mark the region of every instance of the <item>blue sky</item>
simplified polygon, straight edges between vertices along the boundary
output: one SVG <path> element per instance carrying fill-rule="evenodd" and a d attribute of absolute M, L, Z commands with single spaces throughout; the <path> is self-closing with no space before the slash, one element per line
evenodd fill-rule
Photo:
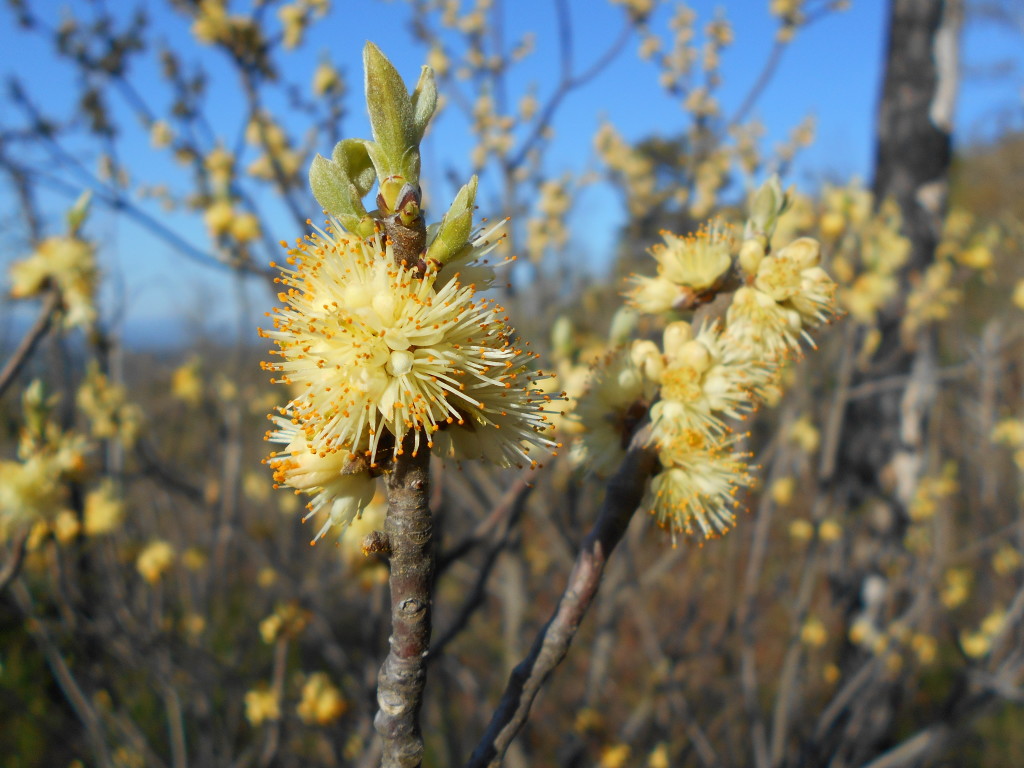
<path fill-rule="evenodd" d="M 810 189 L 824 179 L 869 178 L 873 153 L 872 135 L 883 52 L 885 3 L 881 0 L 854 0 L 850 10 L 825 18 L 797 36 L 753 112 L 767 126 L 766 147 L 779 142 L 809 113 L 817 119 L 817 140 L 794 165 L 789 181 Z M 89 232 L 103 244 L 101 256 L 110 291 L 123 308 L 124 332 L 129 339 L 179 336 L 189 316 L 205 316 L 209 332 L 234 334 L 233 309 L 238 293 L 224 273 L 190 263 L 123 217 L 97 210 Z M 628 139 L 676 133 L 685 126 L 683 110 L 658 87 L 654 66 L 637 58 L 635 41 L 600 77 L 570 95 L 557 114 L 547 166 L 552 176 L 596 167 L 591 140 L 601 120 L 608 120 Z M 328 55 L 346 74 L 351 94 L 345 135 L 369 136 L 361 92 L 361 48 L 367 37 L 379 44 L 409 81 L 414 81 L 426 52 L 410 41 L 407 3 L 335 0 L 333 16 L 312 29 L 306 48 L 285 58 L 288 77 L 306 87 L 320 56 Z M 958 105 L 958 126 L 967 137 L 988 137 L 1001 128 L 1000 111 L 1020 100 L 1020 40 L 993 27 L 977 25 L 967 29 L 964 58 L 972 67 L 1008 58 L 1017 62 L 1016 80 L 968 78 L 963 84 Z M 693 2 L 702 26 L 721 5 L 735 26 L 735 43 L 723 56 L 724 86 L 720 94 L 724 113 L 732 114 L 756 78 L 772 46 L 775 27 L 765 0 L 721 3 Z M 69 72 L 37 38 L 25 35 L 8 23 L 9 11 L 0 11 L 0 47 L 9 54 L 0 65 L 0 76 L 21 76 L 44 106 L 66 113 L 73 82 Z M 551 89 L 550 73 L 556 69 L 556 23 L 550 0 L 506 2 L 506 40 L 514 40 L 527 31 L 536 33 L 535 53 L 514 72 L 509 84 L 513 102 L 534 83 L 542 102 Z M 605 186 L 588 187 L 573 212 L 574 244 L 598 268 L 607 263 L 623 213 L 616 195 Z M 619 34 L 623 11 L 599 0 L 570 0 L 575 36 L 576 68 L 583 69 Z M 237 86 L 215 50 L 197 51 L 211 74 L 210 122 L 232 144 L 241 127 L 241 102 Z M 468 169 L 468 144 L 462 118 L 452 109 L 433 125 L 424 148 L 425 175 L 453 165 Z M 147 183 L 184 181 L 182 171 L 164 154 L 154 153 L 136 122 L 128 119 L 123 148 L 125 159 Z M 155 37 L 180 50 L 196 51 L 189 38 L 187 21 L 160 3 L 148 2 Z M 168 101 L 153 61 L 137 68 L 132 75 L 157 106 Z M 193 217 L 161 215 L 163 221 L 201 249 L 207 246 L 205 231 Z M 274 239 L 296 237 L 290 218 L 270 207 Z M 260 283 L 245 289 L 254 308 L 267 308 L 273 299 Z M 64 8 L 82 9 L 87 3 L 34 2 L 56 21 Z M 284 122 L 295 125 L 281 93 L 269 100 Z M 664 31 L 667 8 L 652 20 L 652 27 Z M 488 210 L 486 193 L 480 200 L 484 215 L 502 215 L 502 211 Z M 58 211 L 67 201 L 57 196 L 46 201 Z M 438 197 L 448 197 L 451 189 L 438 189 Z"/>

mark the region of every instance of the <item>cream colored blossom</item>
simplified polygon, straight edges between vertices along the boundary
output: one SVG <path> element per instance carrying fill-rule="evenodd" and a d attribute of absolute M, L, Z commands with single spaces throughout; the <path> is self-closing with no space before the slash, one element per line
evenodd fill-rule
<path fill-rule="evenodd" d="M 126 447 L 134 446 L 142 425 L 142 409 L 136 404 L 128 402 L 126 392 L 123 386 L 111 382 L 107 376 L 101 372 L 94 360 L 88 367 L 85 378 L 76 394 L 76 403 L 81 411 L 88 417 L 92 436 L 101 439 L 120 438 Z"/>
<path fill-rule="evenodd" d="M 656 433 L 668 422 L 671 429 L 684 428 L 706 429 L 720 433 L 725 430 L 724 418 L 742 418 L 757 405 L 769 376 L 768 368 L 736 356 L 722 336 L 719 326 L 714 324 L 703 328 L 695 338 L 674 346 L 669 339 L 671 332 L 678 324 L 672 324 L 666 332 L 666 366 L 660 377 L 661 399 L 651 411 Z"/>
<path fill-rule="evenodd" d="M 799 353 L 802 330 L 801 315 L 794 309 L 789 309 L 779 304 L 769 295 L 755 288 L 745 286 L 737 290 L 727 311 L 726 344 L 735 346 L 743 355 L 753 359 L 775 360 Z"/>
<path fill-rule="evenodd" d="M 1012 573 L 1018 570 L 1024 561 L 1019 551 L 1013 546 L 1009 544 L 1003 544 L 992 557 L 992 565 L 994 570 L 1000 575 L 1004 576 Z"/>
<path fill-rule="evenodd" d="M 750 486 L 753 480 L 746 462 L 747 455 L 733 450 L 734 438 L 716 438 L 698 430 L 684 429 L 670 436 L 664 435 L 658 445 L 663 470 L 652 479 L 641 507 L 655 516 L 659 525 L 669 530 L 674 546 L 679 534 L 709 538 L 721 536 L 735 525 L 735 511 L 739 504 L 735 497 L 740 488 Z"/>
<path fill-rule="evenodd" d="M 788 528 L 789 534 L 794 540 L 802 542 L 810 541 L 814 535 L 814 528 L 813 524 L 806 520 L 802 519 L 797 519 L 790 523 Z"/>
<path fill-rule="evenodd" d="M 0 534 L 7 534 L 12 528 L 30 523 L 41 518 L 51 517 L 56 514 L 62 497 L 61 478 L 57 464 L 49 457 L 38 455 L 23 461 L 0 461 Z"/>
<path fill-rule="evenodd" d="M 1001 444 L 1013 448 L 1019 448 L 1024 447 L 1024 419 L 1006 418 L 997 423 L 992 432 L 991 439 L 994 443 Z"/>
<path fill-rule="evenodd" d="M 431 267 L 424 274 L 414 265 L 396 264 L 391 244 L 376 236 L 365 241 L 349 236 L 336 223 L 293 248 L 279 280 L 287 289 L 278 295 L 285 306 L 274 313 L 274 328 L 260 333 L 277 343 L 280 360 L 264 367 L 280 375 L 274 380 L 300 389 L 288 407 L 290 416 L 305 434 L 311 450 L 322 454 L 339 453 L 349 461 L 359 452 L 376 465 L 381 447 L 398 456 L 407 433 L 412 433 L 411 449 L 431 448 L 442 439 L 441 451 L 459 458 L 486 458 L 503 465 L 535 464 L 527 452 L 533 447 L 552 449 L 549 419 L 542 410 L 546 398 L 533 385 L 543 374 L 530 369 L 535 356 L 519 347 L 496 302 L 477 297 L 476 285 L 464 284 L 457 273 L 440 278 Z"/>
<path fill-rule="evenodd" d="M 234 173 L 234 155 L 219 144 L 204 158 L 204 166 L 209 176 L 216 189 L 226 191 Z"/>
<path fill-rule="evenodd" d="M 754 280 L 755 287 L 771 297 L 782 306 L 797 310 L 804 328 L 813 328 L 825 321 L 835 313 L 835 297 L 836 285 L 820 266 L 820 244 L 811 238 L 800 238 L 768 257 L 760 260 Z"/>
<path fill-rule="evenodd" d="M 924 634 L 915 634 L 911 639 L 911 648 L 914 652 L 919 662 L 923 665 L 931 664 L 937 658 L 938 644 L 935 638 Z"/>
<path fill-rule="evenodd" d="M 655 390 L 655 383 L 647 380 L 632 358 L 629 347 L 621 347 L 608 355 L 597 365 L 585 392 L 580 396 L 574 414 L 584 430 L 580 441 L 574 446 L 573 461 L 599 476 L 607 475 L 614 471 L 624 456 L 630 437 L 647 413 Z"/>
<path fill-rule="evenodd" d="M 715 224 L 693 235 L 678 236 L 666 231 L 661 233 L 666 244 L 656 244 L 648 251 L 658 263 L 657 278 L 633 277 L 636 288 L 630 295 L 635 306 L 644 311 L 651 311 L 644 299 L 654 289 L 646 285 L 655 280 L 670 284 L 688 291 L 676 292 L 684 297 L 710 289 L 729 269 L 732 263 L 731 252 L 732 242 L 727 231 Z"/>
<path fill-rule="evenodd" d="M 944 583 L 940 593 L 940 598 L 944 606 L 950 610 L 964 604 L 969 596 L 973 577 L 972 571 L 967 568 L 955 568 L 947 571 L 944 577 Z"/>
<path fill-rule="evenodd" d="M 311 496 L 303 522 L 314 516 L 324 514 L 323 522 L 310 543 L 314 543 L 324 536 L 331 527 L 336 527 L 343 531 L 348 524 L 359 515 L 374 496 L 376 483 L 366 470 L 365 464 L 354 463 L 348 454 L 340 452 L 317 452 L 310 447 L 306 434 L 300 427 L 285 418 L 273 417 L 279 428 L 268 435 L 270 441 L 286 444 L 283 451 L 271 453 L 266 462 L 274 471 L 275 487 L 286 486 Z"/>

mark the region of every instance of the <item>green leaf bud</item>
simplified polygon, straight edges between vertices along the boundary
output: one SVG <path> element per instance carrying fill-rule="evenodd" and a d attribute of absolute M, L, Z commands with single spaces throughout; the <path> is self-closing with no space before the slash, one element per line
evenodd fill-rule
<path fill-rule="evenodd" d="M 738 260 L 740 267 L 746 274 L 751 275 L 756 274 L 758 266 L 766 254 L 765 246 L 761 238 L 753 237 L 745 240 L 741 245 Z"/>
<path fill-rule="evenodd" d="M 443 265 L 458 255 L 467 244 L 472 228 L 472 220 L 478 180 L 475 174 L 468 183 L 462 187 L 442 220 L 436 236 L 428 248 L 427 258 Z"/>
<path fill-rule="evenodd" d="M 551 342 L 553 350 L 557 357 L 563 359 L 567 359 L 571 358 L 575 347 L 574 330 L 571 319 L 565 315 L 560 315 L 556 320 L 552 327 L 551 334 Z"/>
<path fill-rule="evenodd" d="M 83 225 L 88 215 L 92 197 L 92 190 L 86 190 L 81 194 L 72 207 L 66 214 L 69 234 L 75 237 Z"/>
<path fill-rule="evenodd" d="M 637 328 L 639 320 L 639 315 L 636 311 L 629 307 L 623 306 L 616 311 L 612 318 L 609 333 L 609 343 L 613 345 L 623 344 L 633 336 Z"/>
<path fill-rule="evenodd" d="M 768 180 L 764 182 L 752 198 L 750 206 L 750 215 L 746 225 L 745 234 L 746 239 L 763 235 L 769 242 L 780 216 L 787 208 L 790 202 L 790 196 L 782 190 L 781 184 L 777 174 L 773 174 Z"/>

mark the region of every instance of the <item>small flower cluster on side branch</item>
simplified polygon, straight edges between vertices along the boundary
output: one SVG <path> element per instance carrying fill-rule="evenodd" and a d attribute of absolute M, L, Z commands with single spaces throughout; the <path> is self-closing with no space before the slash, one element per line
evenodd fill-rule
<path fill-rule="evenodd" d="M 610 353 L 598 367 L 574 414 L 584 430 L 571 454 L 598 474 L 609 474 L 620 462 L 634 432 L 646 418 L 652 423 L 651 443 L 658 451 L 660 471 L 653 477 L 642 506 L 670 533 L 674 545 L 680 535 L 706 539 L 722 535 L 734 526 L 738 492 L 754 482 L 749 454 L 740 449 L 741 435 L 733 427 L 761 403 L 778 397 L 781 364 L 801 354 L 802 342 L 810 343 L 810 332 L 836 315 L 835 284 L 820 265 L 821 251 L 817 241 L 802 237 L 774 251 L 771 238 L 788 199 L 774 177 L 755 194 L 742 240 L 737 244 L 726 226 L 716 222 L 687 237 L 663 232 L 664 243 L 649 250 L 659 265 L 655 277 L 633 277 L 627 297 L 634 310 L 661 318 L 661 341 L 637 340 Z"/>

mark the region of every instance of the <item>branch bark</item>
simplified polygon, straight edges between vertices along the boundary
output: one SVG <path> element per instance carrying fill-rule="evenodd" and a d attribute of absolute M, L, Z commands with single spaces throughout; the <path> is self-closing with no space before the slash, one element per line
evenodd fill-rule
<path fill-rule="evenodd" d="M 408 449 L 396 459 L 394 471 L 388 478 L 388 511 L 384 529 L 390 543 L 390 578 L 392 630 L 389 653 L 380 669 L 377 695 L 379 708 L 374 724 L 383 741 L 383 768 L 418 768 L 422 762 L 423 742 L 419 721 L 431 628 L 431 590 L 434 572 L 433 523 L 429 507 L 429 451 L 422 450 L 415 454 Z"/>

